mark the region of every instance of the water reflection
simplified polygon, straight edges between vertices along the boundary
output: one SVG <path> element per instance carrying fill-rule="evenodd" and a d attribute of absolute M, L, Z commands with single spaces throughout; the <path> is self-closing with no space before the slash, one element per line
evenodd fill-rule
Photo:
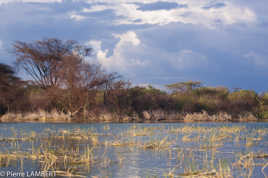
<path fill-rule="evenodd" d="M 16 171 L 41 170 L 46 166 L 50 169 L 61 171 L 65 177 L 69 174 L 74 174 L 89 177 L 114 177 L 119 178 L 132 177 L 162 177 L 170 175 L 187 175 L 200 174 L 232 176 L 235 177 L 246 175 L 250 175 L 253 177 L 264 177 L 263 173 L 268 174 L 268 168 L 262 169 L 268 161 L 268 123 L 202 123 L 134 124 L 103 124 L 99 123 L 93 124 L 50 124 L 24 123 L 18 124 L 10 123 L 0 124 L 0 170 L 12 170 Z M 50 160 L 51 167 L 43 163 Z"/>

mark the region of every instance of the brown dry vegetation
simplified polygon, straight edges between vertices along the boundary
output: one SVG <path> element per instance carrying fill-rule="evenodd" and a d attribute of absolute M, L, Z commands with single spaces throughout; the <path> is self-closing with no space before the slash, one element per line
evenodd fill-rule
<path fill-rule="evenodd" d="M 38 169 L 45 171 L 56 171 L 57 176 L 70 177 L 83 177 L 96 174 L 95 169 L 111 171 L 124 169 L 130 164 L 129 159 L 134 159 L 127 156 L 133 152 L 150 152 L 155 153 L 151 156 L 166 155 L 166 160 L 161 160 L 161 166 L 165 162 L 170 169 L 164 169 L 164 175 L 157 175 L 160 177 L 194 177 L 198 178 L 205 177 L 217 178 L 236 177 L 253 177 L 254 173 L 263 176 L 267 176 L 268 158 L 266 147 L 267 147 L 267 136 L 268 132 L 267 128 L 255 128 L 250 131 L 244 126 L 224 126 L 210 127 L 187 125 L 181 127 L 174 126 L 167 128 L 163 126 L 156 127 L 152 126 L 145 127 L 141 125 L 134 124 L 126 129 L 119 129 L 115 132 L 107 123 L 102 129 L 97 132 L 94 128 L 88 129 L 66 129 L 56 130 L 46 129 L 41 132 L 37 133 L 33 131 L 17 131 L 13 128 L 6 128 L 6 132 L 10 132 L 14 135 L 4 136 L 0 136 L 0 168 L 13 167 L 22 171 L 29 169 L 24 162 L 29 161 L 38 166 Z M 105 177 L 108 173 L 99 172 L 98 176 Z M 116 156 L 112 156 L 111 151 L 117 152 Z M 28 145 L 27 150 L 21 145 Z M 240 151 L 242 147 L 245 151 Z M 125 155 L 123 150 L 127 150 Z"/>
<path fill-rule="evenodd" d="M 2 64 L 0 66 L 0 115 L 7 114 L 1 117 L 1 121 L 20 121 L 18 118 L 22 116 L 21 121 L 26 121 L 28 116 L 29 121 L 56 120 L 64 121 L 68 120 L 93 121 L 163 121 L 252 121 L 268 119 L 268 93 L 258 94 L 254 91 L 241 89 L 232 91 L 224 87 L 204 87 L 201 82 L 192 81 L 175 83 L 166 86 L 171 92 L 164 91 L 151 87 L 141 87 L 133 86 L 128 82 L 122 80 L 121 76 L 115 73 L 108 73 L 102 70 L 100 66 L 85 60 L 91 53 L 91 49 L 80 45 L 74 41 L 64 41 L 57 39 L 46 39 L 29 43 L 17 41 L 14 45 L 14 52 L 17 61 L 16 67 L 21 69 L 32 79 L 28 81 L 24 81 L 16 76 L 12 67 Z"/>

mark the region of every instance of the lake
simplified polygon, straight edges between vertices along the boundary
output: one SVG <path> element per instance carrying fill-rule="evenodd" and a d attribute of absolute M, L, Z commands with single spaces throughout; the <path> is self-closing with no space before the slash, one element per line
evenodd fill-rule
<path fill-rule="evenodd" d="M 136 177 L 255 177 L 268 177 L 268 123 L 256 122 L 250 123 L 161 123 L 157 124 L 143 123 L 74 123 L 70 124 L 58 123 L 0 123 L 0 177 L 11 177 L 11 172 L 17 177 L 42 177 L 45 175 L 39 175 L 38 171 L 46 172 L 48 177 L 113 177 L 117 178 Z"/>

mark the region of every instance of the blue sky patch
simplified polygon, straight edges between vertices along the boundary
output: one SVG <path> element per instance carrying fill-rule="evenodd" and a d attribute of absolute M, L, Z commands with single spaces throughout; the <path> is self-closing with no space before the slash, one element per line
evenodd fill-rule
<path fill-rule="evenodd" d="M 155 86 L 162 86 L 166 84 L 188 80 L 199 80 L 210 86 L 224 85 L 230 88 L 237 88 L 254 89 L 260 92 L 268 90 L 268 62 L 267 58 L 268 34 L 267 28 L 268 20 L 268 1 L 256 1 L 234 0 L 218 1 L 204 0 L 200 1 L 192 0 L 185 1 L 182 5 L 176 0 L 163 1 L 147 0 L 145 4 L 137 0 L 130 0 L 126 2 L 121 0 L 67 1 L 53 0 L 39 0 L 40 3 L 34 3 L 38 0 L 8 0 L 0 0 L 0 62 L 13 65 L 15 58 L 10 52 L 14 41 L 18 40 L 28 42 L 52 37 L 67 40 L 74 40 L 92 47 L 95 54 L 86 60 L 90 62 L 96 62 L 101 64 L 104 70 L 111 72 L 117 72 L 135 84 L 151 84 Z"/>

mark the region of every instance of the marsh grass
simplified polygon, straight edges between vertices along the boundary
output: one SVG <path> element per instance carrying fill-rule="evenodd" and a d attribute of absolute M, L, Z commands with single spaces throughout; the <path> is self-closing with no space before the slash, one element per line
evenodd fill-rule
<path fill-rule="evenodd" d="M 167 177 L 203 177 L 228 178 L 240 176 L 247 177 L 252 177 L 257 168 L 267 178 L 268 154 L 265 148 L 268 144 L 266 139 L 268 135 L 268 129 L 254 129 L 248 132 L 246 128 L 241 126 L 204 127 L 198 126 L 168 127 L 142 127 L 135 125 L 118 132 L 113 132 L 109 125 L 105 125 L 99 133 L 93 129 L 63 129 L 55 131 L 50 129 L 46 129 L 39 133 L 32 131 L 18 131 L 13 128 L 7 129 L 9 136 L 0 136 L 0 169 L 6 167 L 13 167 L 21 171 L 29 169 L 25 164 L 25 161 L 31 161 L 40 169 L 44 171 L 55 170 L 58 176 L 69 177 L 85 177 L 89 174 L 93 176 L 98 172 L 107 174 L 112 168 L 123 169 L 128 163 L 128 159 L 126 154 L 122 154 L 121 151 L 126 149 L 130 152 L 148 152 L 157 155 L 162 154 L 166 154 L 168 159 L 167 164 L 170 170 L 163 174 Z M 263 150 L 255 150 L 260 143 L 264 146 Z M 241 148 L 244 148 L 245 152 L 240 152 Z M 175 163 L 170 164 L 170 161 Z"/>
<path fill-rule="evenodd" d="M 70 122 L 72 119 L 70 114 L 68 114 L 54 110 L 50 111 L 52 112 L 47 112 L 43 110 L 40 110 L 36 112 L 22 113 L 7 113 L 0 118 L 2 122 Z"/>

